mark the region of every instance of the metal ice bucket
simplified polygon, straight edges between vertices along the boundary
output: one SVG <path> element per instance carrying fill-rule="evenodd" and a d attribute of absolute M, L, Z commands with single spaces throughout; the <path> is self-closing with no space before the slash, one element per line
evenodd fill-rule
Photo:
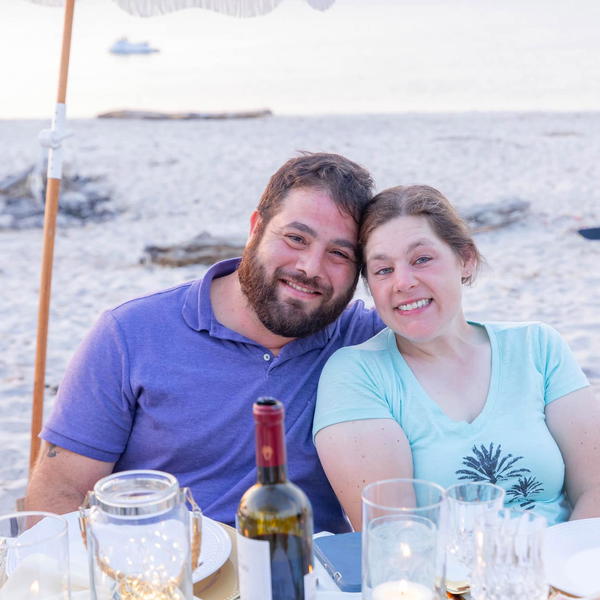
<path fill-rule="evenodd" d="M 91 600 L 192 600 L 192 570 L 197 566 L 200 551 L 202 515 L 188 488 L 180 488 L 175 477 L 167 473 L 149 470 L 135 470 L 116 473 L 99 480 L 92 491 L 88 493 L 80 510 L 80 522 L 83 538 L 88 550 Z"/>

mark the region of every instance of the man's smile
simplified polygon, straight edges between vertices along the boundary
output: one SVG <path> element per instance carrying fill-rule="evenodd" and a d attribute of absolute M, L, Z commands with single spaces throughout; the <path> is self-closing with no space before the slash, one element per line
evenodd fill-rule
<path fill-rule="evenodd" d="M 321 295 L 321 292 L 317 290 L 309 288 L 297 283 L 287 279 L 281 279 L 282 282 L 288 287 L 303 294 L 314 295 Z"/>

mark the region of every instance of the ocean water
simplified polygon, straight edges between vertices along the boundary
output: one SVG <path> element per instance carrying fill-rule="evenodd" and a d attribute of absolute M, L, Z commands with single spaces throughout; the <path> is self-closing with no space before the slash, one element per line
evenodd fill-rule
<path fill-rule="evenodd" d="M 110 0 L 77 0 L 68 93 L 68 114 L 72 117 L 90 117 L 104 111 L 127 108 L 169 111 L 220 111 L 268 108 L 279 114 L 383 113 L 411 111 L 600 110 L 600 2 L 596 0 L 339 0 L 325 13 L 312 10 L 303 0 L 283 0 L 278 8 L 266 16 L 240 20 L 196 8 L 156 17 L 131 17 Z M 63 15 L 61 9 L 37 5 L 24 0 L 0 0 L 0 118 L 36 118 L 50 115 L 55 99 Z M 121 35 L 133 41 L 147 40 L 161 52 L 142 56 L 113 56 L 107 49 Z"/>

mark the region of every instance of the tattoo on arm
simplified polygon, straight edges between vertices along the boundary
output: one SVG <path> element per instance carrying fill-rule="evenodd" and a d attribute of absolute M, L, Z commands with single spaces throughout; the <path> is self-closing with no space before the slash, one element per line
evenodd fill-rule
<path fill-rule="evenodd" d="M 48 457 L 52 458 L 57 456 L 58 452 L 58 447 L 54 444 L 50 444 L 48 449 L 47 456 Z"/>

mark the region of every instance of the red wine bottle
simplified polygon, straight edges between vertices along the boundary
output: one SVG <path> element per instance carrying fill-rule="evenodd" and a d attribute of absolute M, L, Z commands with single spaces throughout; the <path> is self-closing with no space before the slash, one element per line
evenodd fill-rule
<path fill-rule="evenodd" d="M 287 479 L 287 465 L 284 435 L 284 408 L 282 403 L 272 398 L 261 398 L 252 406 L 256 427 L 256 449 L 257 483 L 247 490 L 241 499 L 236 516 L 239 584 L 241 600 L 313 600 L 315 596 L 315 578 L 313 568 L 312 538 L 313 530 L 312 510 L 309 500 L 301 489 Z"/>

